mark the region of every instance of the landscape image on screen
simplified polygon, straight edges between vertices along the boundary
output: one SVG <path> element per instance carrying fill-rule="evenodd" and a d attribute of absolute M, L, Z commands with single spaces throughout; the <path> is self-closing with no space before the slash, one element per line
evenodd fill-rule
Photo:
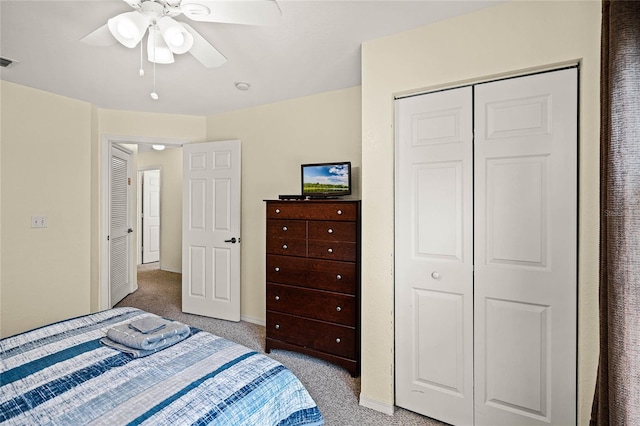
<path fill-rule="evenodd" d="M 349 190 L 349 169 L 348 164 L 339 164 L 337 165 L 321 165 L 304 168 L 303 177 L 303 194 L 321 193 L 342 192 Z"/>

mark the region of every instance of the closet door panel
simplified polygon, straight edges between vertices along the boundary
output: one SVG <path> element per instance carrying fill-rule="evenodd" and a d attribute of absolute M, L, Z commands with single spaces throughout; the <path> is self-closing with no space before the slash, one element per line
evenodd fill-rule
<path fill-rule="evenodd" d="M 475 89 L 475 207 L 474 211 L 475 255 L 475 353 L 476 425 L 514 425 L 575 424 L 576 403 L 577 225 L 577 70 L 559 71 L 477 85 Z"/>
<path fill-rule="evenodd" d="M 473 332 L 472 198 L 472 88 L 468 87 L 396 101 L 397 142 L 396 163 L 396 310 L 396 404 L 400 406 L 452 424 L 471 424 L 473 420 Z"/>
<path fill-rule="evenodd" d="M 528 267 L 545 267 L 548 263 L 548 210 L 548 156 L 528 156 L 524 157 L 490 158 L 485 160 L 486 180 L 486 221 L 484 225 L 486 230 L 486 263 L 497 264 Z"/>

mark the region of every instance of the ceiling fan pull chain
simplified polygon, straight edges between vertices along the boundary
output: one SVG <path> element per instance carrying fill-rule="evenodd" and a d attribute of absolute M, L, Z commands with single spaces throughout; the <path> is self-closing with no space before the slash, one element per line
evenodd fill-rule
<path fill-rule="evenodd" d="M 153 91 L 150 95 L 153 100 L 157 100 L 158 99 L 158 95 L 156 92 L 156 70 L 155 53 L 156 55 L 155 48 L 155 42 L 153 45 L 153 54 L 154 58 L 153 65 Z M 155 28 L 154 31 L 154 37 L 156 36 L 155 32 Z"/>

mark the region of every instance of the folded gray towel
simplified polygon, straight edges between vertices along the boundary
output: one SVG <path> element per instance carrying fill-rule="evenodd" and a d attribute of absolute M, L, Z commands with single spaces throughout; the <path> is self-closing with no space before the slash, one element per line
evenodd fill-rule
<path fill-rule="evenodd" d="M 149 334 L 157 332 L 161 329 L 166 327 L 168 321 L 160 317 L 154 316 L 146 317 L 129 323 L 129 327 L 144 334 Z"/>
<path fill-rule="evenodd" d="M 158 350 L 174 344 L 184 339 L 190 335 L 190 327 L 180 322 L 167 320 L 157 317 L 165 326 L 159 328 L 157 332 L 147 333 L 143 333 L 130 327 L 128 323 L 112 327 L 107 330 L 107 338 L 114 342 L 132 349 L 145 350 Z M 158 322 L 155 327 L 158 327 Z"/>
<path fill-rule="evenodd" d="M 131 348 L 125 345 L 120 344 L 112 340 L 107 337 L 103 337 L 100 341 L 104 345 L 118 350 L 129 355 L 134 358 L 138 358 L 146 356 L 156 352 L 160 350 L 164 349 L 164 347 L 156 350 L 143 350 Z"/>

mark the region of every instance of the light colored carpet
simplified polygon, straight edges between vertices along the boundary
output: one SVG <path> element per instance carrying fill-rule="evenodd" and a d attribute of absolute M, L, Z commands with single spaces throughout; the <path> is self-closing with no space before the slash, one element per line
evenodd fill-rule
<path fill-rule="evenodd" d="M 445 424 L 397 407 L 393 417 L 359 405 L 360 378 L 352 378 L 346 370 L 315 358 L 293 352 L 281 350 L 273 350 L 269 355 L 289 368 L 305 386 L 320 409 L 328 426 L 384 425 L 441 426 Z M 189 314 L 181 313 L 181 274 L 159 270 L 157 262 L 138 267 L 138 290 L 125 298 L 115 306 L 132 306 L 169 318 L 180 321 L 241 344 L 264 354 L 265 327 L 242 321 L 237 323 Z"/>

